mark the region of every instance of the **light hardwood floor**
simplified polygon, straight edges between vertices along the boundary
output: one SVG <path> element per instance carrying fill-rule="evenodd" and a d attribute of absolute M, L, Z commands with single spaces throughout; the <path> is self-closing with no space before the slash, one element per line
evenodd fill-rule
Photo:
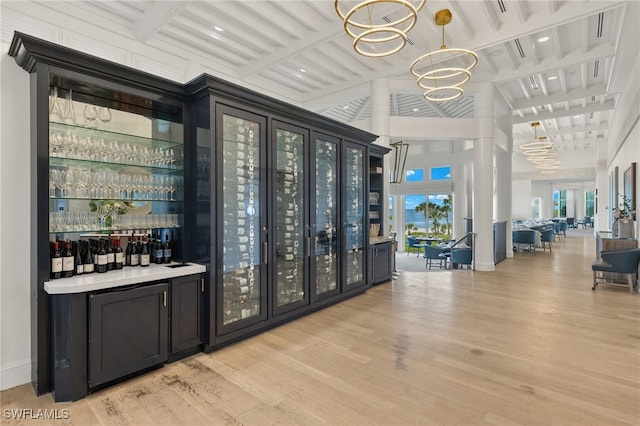
<path fill-rule="evenodd" d="M 1 392 L 3 415 L 6 408 L 68 409 L 69 419 L 50 423 L 74 425 L 197 425 L 201 424 L 374 425 L 640 425 L 640 296 L 622 288 L 603 286 L 592 292 L 590 264 L 595 254 L 595 242 L 583 232 L 569 231 L 569 237 L 553 245 L 553 253 L 539 251 L 535 256 L 523 252 L 499 264 L 495 273 L 464 271 L 403 272 L 398 280 L 377 286 L 360 296 L 211 354 L 199 354 L 72 403 L 53 403 L 50 395 L 35 397 L 30 384 Z M 20 423 L 3 416 L 2 423 Z"/>

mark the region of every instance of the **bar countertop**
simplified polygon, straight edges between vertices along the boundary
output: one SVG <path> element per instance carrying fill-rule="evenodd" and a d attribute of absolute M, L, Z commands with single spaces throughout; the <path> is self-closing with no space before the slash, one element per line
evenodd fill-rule
<path fill-rule="evenodd" d="M 63 294 L 78 293 L 113 288 L 127 285 L 154 281 L 165 280 L 173 278 L 206 272 L 206 266 L 193 263 L 179 263 L 173 262 L 170 264 L 150 264 L 149 267 L 125 267 L 120 270 L 113 270 L 106 273 L 95 273 L 47 281 L 44 284 L 45 291 L 49 294 Z"/>

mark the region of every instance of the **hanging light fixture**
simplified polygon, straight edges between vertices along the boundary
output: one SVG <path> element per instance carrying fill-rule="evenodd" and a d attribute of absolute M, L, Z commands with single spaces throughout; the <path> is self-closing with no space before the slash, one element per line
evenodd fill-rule
<path fill-rule="evenodd" d="M 548 140 L 546 136 L 537 136 L 537 129 L 540 125 L 540 122 L 532 122 L 531 125 L 534 130 L 534 137 L 528 142 L 520 146 L 520 150 L 527 160 L 531 162 L 538 170 L 545 174 L 554 173 L 559 167 L 560 161 L 556 160 L 557 152 L 552 151 L 553 143 Z"/>
<path fill-rule="evenodd" d="M 460 97 L 463 93 L 462 87 L 471 77 L 471 70 L 477 65 L 478 55 L 473 51 L 462 48 L 449 48 L 445 45 L 444 36 L 444 27 L 452 21 L 452 14 L 447 8 L 435 13 L 435 21 L 436 25 L 442 26 L 442 44 L 440 49 L 426 54 L 416 59 L 410 66 L 410 72 L 417 80 L 418 86 L 425 90 L 424 96 L 427 100 L 439 102 L 452 100 Z"/>
<path fill-rule="evenodd" d="M 335 0 L 334 5 L 337 14 L 343 22 L 344 29 L 349 36 L 353 38 L 353 48 L 358 54 L 368 57 L 375 58 L 388 56 L 398 52 L 406 45 L 408 38 L 408 32 L 416 25 L 418 12 L 424 7 L 426 0 L 363 0 L 357 1 Z"/>
<path fill-rule="evenodd" d="M 405 172 L 405 168 L 409 145 L 409 144 L 402 141 L 394 142 L 389 144 L 394 150 L 394 165 L 392 177 L 390 183 L 401 183 Z"/>

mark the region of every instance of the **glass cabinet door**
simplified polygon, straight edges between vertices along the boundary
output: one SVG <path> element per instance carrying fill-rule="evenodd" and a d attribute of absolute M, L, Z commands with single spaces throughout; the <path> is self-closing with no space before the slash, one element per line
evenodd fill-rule
<path fill-rule="evenodd" d="M 365 220 L 365 204 L 364 193 L 365 189 L 364 172 L 364 148 L 350 144 L 345 144 L 344 157 L 344 186 L 345 190 L 343 211 L 344 217 L 344 237 L 346 254 L 344 261 L 345 284 L 347 288 L 360 286 L 365 284 L 365 256 L 364 252 L 365 244 L 364 226 Z"/>
<path fill-rule="evenodd" d="M 222 291 L 218 307 L 221 311 L 221 325 L 224 327 L 241 320 L 252 323 L 265 317 L 264 298 L 262 284 L 262 243 L 263 215 L 261 201 L 263 192 L 262 153 L 262 146 L 264 142 L 264 121 L 261 117 L 224 107 L 218 107 L 221 114 L 218 130 L 222 132 L 222 228 L 220 234 L 222 238 L 222 263 Z"/>
<path fill-rule="evenodd" d="M 277 123 L 275 130 L 276 150 L 276 170 L 275 183 L 276 207 L 275 246 L 275 312 L 282 311 L 281 307 L 293 308 L 308 299 L 305 284 L 305 260 L 307 255 L 305 241 L 307 237 L 305 195 L 305 134 L 292 127 Z"/>
<path fill-rule="evenodd" d="M 338 215 L 338 147 L 337 142 L 325 137 L 315 139 L 315 168 L 315 210 L 313 223 L 315 223 L 314 248 L 314 289 L 316 298 L 319 299 L 339 292 L 338 281 L 338 247 L 337 243 Z"/>

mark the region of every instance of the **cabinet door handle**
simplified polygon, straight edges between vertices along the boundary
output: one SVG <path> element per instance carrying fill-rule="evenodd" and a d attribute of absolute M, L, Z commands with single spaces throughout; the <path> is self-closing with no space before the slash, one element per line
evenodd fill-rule
<path fill-rule="evenodd" d="M 205 290 L 204 282 L 204 278 L 201 278 L 201 292 L 204 292 Z"/>
<path fill-rule="evenodd" d="M 310 257 L 311 255 L 311 237 L 307 237 L 307 249 L 306 247 L 307 252 L 307 256 Z"/>
<path fill-rule="evenodd" d="M 167 291 L 163 291 L 163 306 L 167 307 Z"/>
<path fill-rule="evenodd" d="M 268 262 L 268 242 L 264 242 L 263 245 L 263 263 L 266 265 Z"/>

